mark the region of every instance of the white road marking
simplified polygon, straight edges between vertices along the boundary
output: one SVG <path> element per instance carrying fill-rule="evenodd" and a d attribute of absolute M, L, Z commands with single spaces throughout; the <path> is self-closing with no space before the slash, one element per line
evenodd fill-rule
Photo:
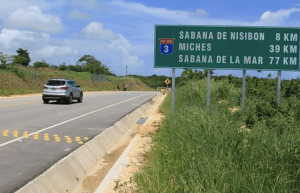
<path fill-rule="evenodd" d="M 74 118 L 68 120 L 51 126 L 40 130 L 32 133 L 28 134 L 28 136 L 31 136 L 35 134 L 35 133 L 39 133 L 53 128 L 58 126 L 72 121 L 86 116 L 102 110 L 112 107 L 125 102 L 141 97 L 145 95 L 147 95 L 149 94 L 146 94 L 142 95 L 135 97 L 110 105 L 94 111 L 90 112 Z M 0 144 L 0 147 L 4 146 L 9 144 L 23 139 L 25 137 L 20 137 L 15 139 L 2 144 Z"/>

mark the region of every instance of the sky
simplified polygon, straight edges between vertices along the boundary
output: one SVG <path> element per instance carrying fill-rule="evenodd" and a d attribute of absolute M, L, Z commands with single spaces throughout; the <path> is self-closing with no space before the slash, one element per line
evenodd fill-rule
<path fill-rule="evenodd" d="M 93 56 L 111 69 L 112 72 L 118 76 L 125 76 L 127 67 L 127 74 L 149 76 L 154 74 L 159 75 L 172 76 L 172 70 L 168 68 L 154 68 L 154 25 L 218 25 L 253 26 L 300 27 L 300 0 L 253 0 L 249 1 L 237 0 L 163 0 L 76 0 L 0 0 L 0 52 L 9 55 L 15 55 L 18 48 L 27 49 L 31 58 L 31 66 L 34 62 L 43 60 L 52 65 L 59 65 L 63 63 L 75 65 L 78 60 L 85 54 Z M 242 70 L 214 70 L 215 75 L 229 75 L 242 76 Z M 277 72 L 264 71 L 259 73 L 255 71 L 247 71 L 247 75 L 265 77 L 270 73 L 273 78 L 277 76 Z M 281 73 L 283 80 L 300 77 L 300 72 L 285 72 Z M 176 76 L 180 76 L 182 69 L 176 69 Z"/>

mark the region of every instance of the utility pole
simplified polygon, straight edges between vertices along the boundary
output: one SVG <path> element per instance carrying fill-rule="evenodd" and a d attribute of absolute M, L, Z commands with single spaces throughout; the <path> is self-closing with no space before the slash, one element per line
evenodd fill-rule
<path fill-rule="evenodd" d="M 127 67 L 129 66 L 126 66 L 126 77 L 127 75 Z"/>

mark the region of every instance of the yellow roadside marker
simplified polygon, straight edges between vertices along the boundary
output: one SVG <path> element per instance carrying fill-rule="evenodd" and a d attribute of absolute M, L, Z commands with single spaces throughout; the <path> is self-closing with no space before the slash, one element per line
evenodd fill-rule
<path fill-rule="evenodd" d="M 53 136 L 56 142 L 61 142 L 61 140 L 59 136 L 60 135 L 54 134 Z"/>
<path fill-rule="evenodd" d="M 67 135 L 63 137 L 65 138 L 67 143 L 72 143 L 72 139 Z"/>
<path fill-rule="evenodd" d="M 2 136 L 7 137 L 9 133 L 9 130 L 4 130 L 2 134 Z"/>
<path fill-rule="evenodd" d="M 19 133 L 16 129 L 13 133 L 13 137 L 17 138 L 19 135 Z"/>
<path fill-rule="evenodd" d="M 29 135 L 27 134 L 23 134 L 23 138 L 28 139 L 29 137 Z"/>
<path fill-rule="evenodd" d="M 39 133 L 35 133 L 33 136 L 33 139 L 38 140 L 39 138 Z"/>
<path fill-rule="evenodd" d="M 28 139 L 29 137 L 29 133 L 28 135 L 29 132 L 28 131 L 24 131 L 23 133 L 23 137 L 24 139 Z"/>
<path fill-rule="evenodd" d="M 75 141 L 79 144 L 84 144 L 83 140 L 84 140 L 86 141 L 90 139 L 88 137 L 84 137 L 82 141 L 80 136 L 76 136 L 74 140 Z M 72 138 L 68 135 L 65 135 L 64 137 L 67 143 L 73 143 L 73 142 Z M 54 134 L 53 137 L 55 142 L 61 142 L 61 139 L 58 134 Z M 24 131 L 22 136 L 23 136 L 24 139 L 28 139 L 30 138 L 29 133 L 29 131 Z M 39 138 L 40 133 L 38 132 L 34 133 L 33 134 L 32 139 L 36 140 L 40 139 Z M 44 140 L 47 141 L 51 141 L 50 137 L 48 133 L 44 133 L 43 136 Z M 10 131 L 6 129 L 2 132 L 2 136 L 7 137 L 9 135 Z M 13 133 L 13 137 L 17 138 L 18 136 L 19 138 L 19 131 L 17 130 L 15 130 L 11 133 Z"/>
<path fill-rule="evenodd" d="M 77 141 L 77 142 L 81 141 L 80 137 L 78 135 L 76 138 L 75 136 L 75 141 Z"/>

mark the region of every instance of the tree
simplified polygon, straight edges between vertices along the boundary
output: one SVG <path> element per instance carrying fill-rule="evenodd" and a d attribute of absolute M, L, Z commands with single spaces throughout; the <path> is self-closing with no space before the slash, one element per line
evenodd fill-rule
<path fill-rule="evenodd" d="M 78 72 L 84 72 L 84 69 L 82 65 L 77 64 L 75 65 L 68 65 L 67 68 L 68 70 Z"/>
<path fill-rule="evenodd" d="M 61 65 L 57 68 L 62 71 L 66 71 L 67 69 L 66 63 L 65 62 L 61 64 L 59 64 Z"/>
<path fill-rule="evenodd" d="M 50 66 L 43 58 L 42 62 L 38 61 L 33 64 L 33 67 L 36 68 L 48 67 L 49 69 Z"/>
<path fill-rule="evenodd" d="M 16 52 L 19 54 L 15 56 L 14 55 L 14 59 L 13 63 L 18 64 L 20 64 L 26 67 L 28 66 L 31 60 L 29 56 L 29 55 L 28 51 L 21 48 L 19 48 Z"/>
<path fill-rule="evenodd" d="M 188 80 L 191 79 L 201 79 L 205 78 L 205 76 L 206 74 L 201 71 L 189 69 L 183 69 L 185 70 L 181 73 L 181 77 Z M 207 73 L 206 70 L 205 72 Z"/>
<path fill-rule="evenodd" d="M 84 56 L 80 58 L 77 62 L 77 65 L 81 65 L 83 67 L 84 71 L 89 72 L 92 74 L 99 74 L 110 75 L 114 75 L 107 66 L 102 64 L 101 61 L 97 60 L 94 56 L 88 55 L 84 55 Z"/>
<path fill-rule="evenodd" d="M 268 78 L 271 78 L 271 73 L 268 73 Z"/>
<path fill-rule="evenodd" d="M 9 55 L 3 54 L 1 51 L 0 54 L 0 61 L 2 65 L 1 67 L 5 69 L 7 68 L 7 63 L 11 61 L 12 61 L 13 57 L 11 56 L 7 56 Z"/>

